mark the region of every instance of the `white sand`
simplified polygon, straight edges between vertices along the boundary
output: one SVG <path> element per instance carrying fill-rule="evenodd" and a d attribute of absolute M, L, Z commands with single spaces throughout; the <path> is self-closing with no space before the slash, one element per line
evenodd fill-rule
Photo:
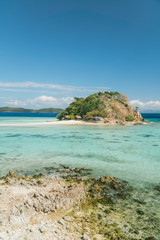
<path fill-rule="evenodd" d="M 117 124 L 116 121 L 111 121 L 107 123 L 101 122 L 102 121 L 96 122 L 89 122 L 77 120 L 53 120 L 55 121 L 51 121 L 32 123 L 26 123 L 4 124 L 0 124 L 0 127 L 10 127 L 18 126 L 16 127 L 27 126 L 46 126 L 63 125 L 89 125 L 96 126 L 94 125 L 103 126 L 115 126 L 120 125 L 131 126 L 137 124 L 145 124 L 142 122 L 134 122 L 136 121 L 130 122 L 123 122 L 123 124 Z"/>
<path fill-rule="evenodd" d="M 42 122 L 38 123 L 40 122 L 34 123 L 23 123 L 7 124 L 0 124 L 0 127 L 15 126 L 45 126 L 60 125 L 97 125 L 97 123 L 86 122 L 77 120 L 64 120 L 60 121 L 57 120 L 57 121 Z"/>

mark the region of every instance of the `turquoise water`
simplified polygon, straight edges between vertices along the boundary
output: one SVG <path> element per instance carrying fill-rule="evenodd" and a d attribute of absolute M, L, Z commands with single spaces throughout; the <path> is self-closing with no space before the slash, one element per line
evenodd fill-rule
<path fill-rule="evenodd" d="M 19 124 L 34 123 L 49 122 L 57 119 L 56 118 L 57 113 L 20 113 L 4 112 L 0 112 L 0 124 Z"/>
<path fill-rule="evenodd" d="M 160 120 L 155 119 L 155 123 L 135 126 L 109 127 L 91 126 L 65 126 L 61 125 L 49 126 L 33 126 L 19 127 L 21 126 L 0 127 L 0 176 L 5 175 L 11 169 L 21 169 L 26 173 L 46 172 L 49 167 L 59 167 L 61 164 L 65 164 L 71 167 L 80 167 L 84 166 L 92 169 L 91 174 L 95 176 L 110 175 L 129 181 L 131 185 L 142 186 L 160 183 Z M 52 121 L 56 118 L 16 117 L 0 117 L 0 123 L 20 123 Z"/>

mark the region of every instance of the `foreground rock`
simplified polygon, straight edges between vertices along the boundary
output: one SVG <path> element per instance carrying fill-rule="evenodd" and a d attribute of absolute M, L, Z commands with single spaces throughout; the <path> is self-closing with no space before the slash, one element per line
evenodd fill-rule
<path fill-rule="evenodd" d="M 0 180 L 0 239 L 10 239 L 15 240 L 19 239 L 34 240 L 39 239 L 54 240 L 58 239 L 63 240 L 75 240 L 82 239 L 86 240 L 93 239 L 115 239 L 119 240 L 132 239 L 145 239 L 155 239 L 149 236 L 137 231 L 131 227 L 131 226 L 128 222 L 126 226 L 125 220 L 116 211 L 116 204 L 119 199 L 122 201 L 130 197 L 132 190 L 126 183 L 112 177 L 101 177 L 100 179 L 90 178 L 83 178 L 83 180 L 78 176 L 68 175 L 69 169 L 65 166 L 65 180 L 58 176 L 46 177 L 40 174 L 33 177 L 25 176 L 25 177 L 17 175 L 14 171 L 10 171 L 8 175 Z M 79 174 L 82 170 L 86 171 L 86 169 L 76 169 L 71 171 Z"/>
<path fill-rule="evenodd" d="M 60 220 L 61 216 L 65 216 L 73 207 L 73 205 L 79 204 L 84 197 L 84 192 L 83 183 L 77 184 L 74 183 L 66 185 L 64 181 L 58 177 L 45 178 L 43 177 L 37 180 L 30 178 L 15 178 L 16 176 L 12 171 L 12 174 L 9 174 L 5 181 L 1 183 L 0 192 L 0 220 L 1 226 L 0 239 L 69 239 L 78 239 L 79 236 L 73 232 L 68 232 L 67 228 L 71 229 L 69 222 L 70 221 Z"/>

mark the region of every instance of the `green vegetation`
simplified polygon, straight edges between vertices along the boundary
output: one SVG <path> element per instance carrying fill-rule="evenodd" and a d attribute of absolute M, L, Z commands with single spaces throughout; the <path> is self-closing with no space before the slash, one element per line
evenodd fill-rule
<path fill-rule="evenodd" d="M 139 107 L 136 106 L 135 109 L 136 113 L 137 111 L 138 113 Z"/>
<path fill-rule="evenodd" d="M 134 121 L 136 119 L 131 115 L 126 115 L 125 120 L 128 121 Z"/>
<path fill-rule="evenodd" d="M 59 108 L 45 108 L 37 110 L 29 109 L 20 108 L 4 107 L 0 107 L 0 112 L 13 112 L 20 113 L 18 112 L 23 113 L 59 113 L 63 111 L 63 109 Z"/>
<path fill-rule="evenodd" d="M 105 118 L 110 117 L 109 114 L 109 110 L 111 110 L 114 116 L 118 116 L 117 113 L 118 109 L 114 106 L 114 102 L 120 105 L 122 105 L 127 108 L 129 106 L 128 103 L 128 97 L 125 95 L 123 95 L 118 92 L 112 92 L 104 91 L 106 92 L 101 92 L 95 93 L 91 95 L 86 98 L 79 98 L 75 97 L 73 102 L 63 111 L 59 114 L 58 113 L 57 117 L 59 120 L 66 119 L 71 120 L 69 119 L 74 119 L 91 120 L 95 120 L 98 118 Z"/>
<path fill-rule="evenodd" d="M 107 114 L 105 111 L 105 106 L 104 101 L 100 99 L 100 94 L 104 94 L 102 93 L 97 93 L 92 95 L 91 95 L 86 98 L 75 98 L 74 97 L 75 101 L 71 103 L 69 107 L 68 107 L 57 116 L 58 119 L 60 120 L 67 117 L 67 119 L 76 119 L 76 116 L 80 116 L 81 118 L 85 120 L 89 120 L 89 119 L 97 116 L 102 117 Z"/>

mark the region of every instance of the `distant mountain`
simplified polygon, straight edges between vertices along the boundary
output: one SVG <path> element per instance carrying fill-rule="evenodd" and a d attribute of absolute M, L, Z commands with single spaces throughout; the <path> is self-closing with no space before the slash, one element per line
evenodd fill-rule
<path fill-rule="evenodd" d="M 45 108 L 36 110 L 32 109 L 19 108 L 9 107 L 0 107 L 0 112 L 14 112 L 29 113 L 60 113 L 64 110 L 60 108 Z"/>

